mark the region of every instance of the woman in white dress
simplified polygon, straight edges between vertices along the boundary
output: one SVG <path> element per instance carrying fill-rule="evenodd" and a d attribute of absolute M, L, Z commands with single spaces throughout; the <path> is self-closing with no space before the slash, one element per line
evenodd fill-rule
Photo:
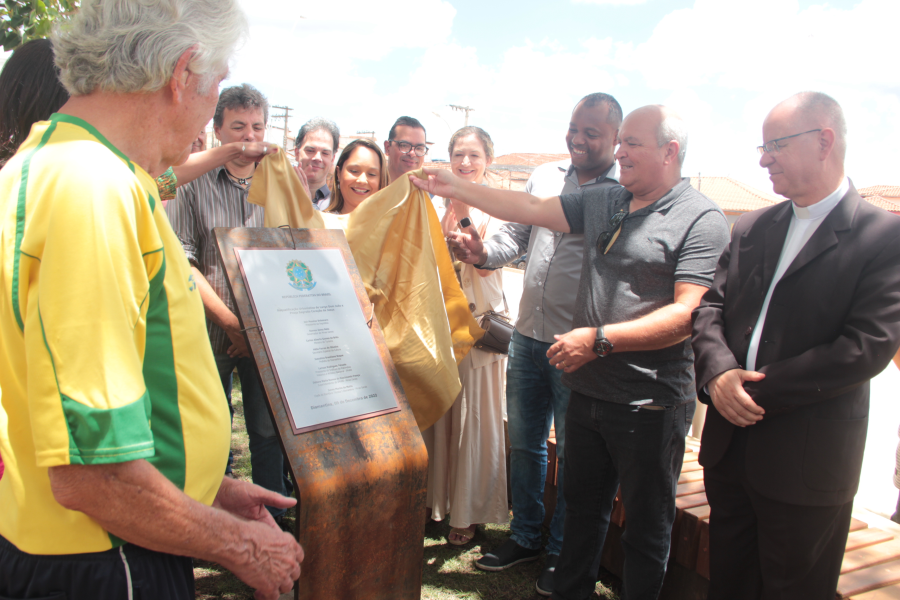
<path fill-rule="evenodd" d="M 452 529 L 447 541 L 456 545 L 466 544 L 474 537 L 477 524 L 508 522 L 507 482 L 504 429 L 503 425 L 506 355 L 473 348 L 458 367 L 463 389 L 451 408 L 434 426 L 422 433 L 429 451 L 428 503 L 434 520 L 441 520 L 449 514 Z M 464 127 L 452 136 L 449 147 L 451 171 L 458 177 L 485 185 L 485 170 L 493 160 L 493 146 L 490 136 L 479 127 Z M 462 263 L 459 272 L 461 286 L 476 318 L 490 311 L 505 313 L 506 305 L 502 289 L 502 270 L 483 270 Z M 445 235 L 459 228 L 459 221 L 468 217 L 483 237 L 488 237 L 504 223 L 465 205 L 452 206 L 448 199 L 435 198 L 435 204 L 443 207 L 442 226 Z"/>

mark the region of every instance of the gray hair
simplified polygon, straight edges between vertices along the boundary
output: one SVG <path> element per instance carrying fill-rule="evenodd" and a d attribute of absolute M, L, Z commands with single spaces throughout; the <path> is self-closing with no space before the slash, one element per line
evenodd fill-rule
<path fill-rule="evenodd" d="M 821 92 L 807 91 L 799 93 L 792 97 L 798 111 L 814 125 L 832 129 L 835 133 L 835 148 L 842 162 L 846 152 L 847 124 L 840 104 L 830 96 Z"/>
<path fill-rule="evenodd" d="M 213 120 L 215 127 L 222 127 L 224 119 L 224 112 L 227 108 L 231 110 L 244 109 L 259 108 L 263 110 L 264 123 L 267 123 L 269 106 L 267 99 L 258 89 L 246 83 L 240 85 L 227 88 L 221 91 L 217 104 Z"/>
<path fill-rule="evenodd" d="M 318 116 L 307 121 L 300 129 L 296 137 L 295 146 L 298 147 L 302 144 L 305 137 L 314 132 L 321 130 L 327 131 L 331 136 L 333 140 L 333 153 L 337 152 L 339 145 L 340 132 L 338 126 L 332 121 Z"/>
<path fill-rule="evenodd" d="M 201 77 L 199 92 L 206 93 L 216 77 L 227 70 L 228 62 L 238 45 L 248 33 L 247 21 L 236 0 L 85 0 L 71 21 L 54 31 L 52 36 L 56 63 L 60 70 L 60 80 L 72 96 L 85 95 L 97 90 L 116 93 L 147 93 L 156 91 L 169 84 L 178 60 L 185 51 L 194 48 L 188 65 L 191 71 Z"/>
<path fill-rule="evenodd" d="M 672 141 L 676 141 L 679 145 L 679 152 L 677 156 L 679 165 L 683 165 L 686 153 L 688 138 L 688 132 L 686 124 L 680 116 L 664 107 L 660 107 L 663 113 L 657 133 L 657 138 L 658 146 L 661 147 Z"/>

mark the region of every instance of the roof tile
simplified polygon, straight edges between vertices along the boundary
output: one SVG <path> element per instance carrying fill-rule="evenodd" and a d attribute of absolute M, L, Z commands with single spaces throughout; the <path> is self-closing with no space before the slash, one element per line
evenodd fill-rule
<path fill-rule="evenodd" d="M 756 189 L 730 177 L 713 176 L 715 177 L 691 177 L 691 185 L 716 203 L 724 212 L 747 212 L 758 209 L 768 207 L 783 201 L 783 199 Z"/>

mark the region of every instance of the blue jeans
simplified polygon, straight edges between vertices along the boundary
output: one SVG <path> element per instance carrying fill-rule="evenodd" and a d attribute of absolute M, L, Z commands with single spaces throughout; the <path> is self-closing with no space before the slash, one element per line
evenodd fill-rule
<path fill-rule="evenodd" d="M 590 596 L 594 588 L 613 503 L 620 482 L 626 514 L 626 524 L 622 539 L 624 562 L 623 584 L 620 595 L 621 600 L 656 600 L 662 585 L 669 555 L 671 531 L 676 512 L 675 494 L 684 454 L 685 422 L 686 405 L 657 410 L 603 401 L 573 392 L 567 416 L 568 442 L 565 541 L 554 578 L 554 600 L 582 600 Z"/>
<path fill-rule="evenodd" d="M 293 492 L 293 487 L 287 475 L 282 450 L 273 421 L 266 405 L 266 399 L 251 358 L 247 357 L 233 358 L 226 355 L 215 355 L 218 370 L 229 405 L 231 408 L 232 375 L 236 367 L 241 384 L 245 420 L 248 432 L 252 478 L 253 483 L 272 491 L 288 496 Z M 271 514 L 276 517 L 284 514 L 285 510 L 267 507 Z"/>
<path fill-rule="evenodd" d="M 543 500 L 547 466 L 547 441 L 551 425 L 555 422 L 558 464 L 557 491 L 557 504 L 551 522 L 547 553 L 559 555 L 562 545 L 566 503 L 563 492 L 566 430 L 565 422 L 570 390 L 561 383 L 562 372 L 549 364 L 546 352 L 552 344 L 532 339 L 514 331 L 509 348 L 507 371 L 507 404 L 509 433 L 511 446 L 510 469 L 513 515 L 510 538 L 523 547 L 538 550 L 541 546 L 541 529 L 545 514 Z"/>

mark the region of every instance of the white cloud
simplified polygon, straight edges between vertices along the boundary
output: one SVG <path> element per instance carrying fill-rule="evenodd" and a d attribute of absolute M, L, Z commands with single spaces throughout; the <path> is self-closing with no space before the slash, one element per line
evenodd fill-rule
<path fill-rule="evenodd" d="M 692 140 L 687 163 L 715 176 L 730 174 L 768 191 L 771 187 L 752 148 L 760 143 L 761 122 L 773 105 L 799 90 L 820 90 L 833 96 L 843 105 L 851 132 L 846 171 L 862 185 L 888 183 L 893 169 L 889 157 L 897 155 L 890 141 L 900 136 L 900 118 L 897 111 L 900 74 L 886 58 L 897 56 L 892 29 L 900 15 L 900 4 L 894 0 L 864 0 L 848 10 L 822 5 L 801 9 L 796 0 L 759 0 L 753 4 L 698 0 L 692 8 L 673 11 L 659 22 L 647 42 L 617 46 L 617 66 L 640 77 L 651 90 L 667 91 L 675 98 L 696 94 L 700 106 L 705 99 L 710 112 L 691 115 Z"/>
<path fill-rule="evenodd" d="M 513 152 L 565 152 L 564 138 L 570 112 L 579 98 L 591 92 L 612 90 L 621 84 L 611 73 L 612 55 L 612 39 L 591 39 L 572 52 L 555 40 L 544 40 L 538 43 L 529 42 L 506 50 L 496 67 L 484 67 L 475 48 L 461 46 L 453 42 L 434 46 L 425 51 L 421 66 L 410 75 L 410 83 L 400 91 L 404 97 L 416 94 L 426 97 L 433 105 L 459 104 L 476 107 L 470 118 L 470 123 L 484 127 L 493 137 L 498 154 Z M 449 124 L 437 122 L 434 136 L 429 128 L 429 139 L 438 142 L 433 151 L 436 157 L 446 155 L 445 132 L 463 125 L 462 117 L 444 108 L 439 111 Z"/>
<path fill-rule="evenodd" d="M 609 5 L 637 5 L 646 3 L 647 0 L 572 0 L 576 4 L 586 4 Z"/>
<path fill-rule="evenodd" d="M 271 99 L 313 96 L 333 107 L 353 106 L 362 97 L 371 96 L 377 81 L 364 72 L 368 61 L 384 60 L 393 51 L 408 51 L 415 57 L 435 39 L 442 40 L 450 36 L 455 10 L 448 2 L 437 0 L 421 0 L 411 12 L 407 4 L 396 0 L 383 0 L 375 10 L 370 2 L 363 0 L 343 0 L 326 3 L 301 3 L 290 0 L 274 0 L 265 5 L 265 11 L 260 11 L 259 5 L 248 0 L 241 0 L 250 19 L 250 42 L 238 53 L 229 83 L 248 81 L 266 82 L 264 91 Z M 429 31 L 429 36 L 409 35 L 409 31 Z M 397 27 L 397 18 L 402 18 L 403 26 Z"/>
<path fill-rule="evenodd" d="M 564 137 L 569 114 L 577 99 L 590 92 L 603 91 L 616 95 L 626 112 L 644 104 L 663 102 L 674 106 L 687 118 L 691 133 L 685 173 L 734 176 L 767 191 L 771 188 L 756 154 L 763 117 L 777 102 L 802 89 L 817 89 L 833 95 L 845 108 L 850 129 L 848 171 L 858 184 L 893 183 L 892 140 L 900 138 L 900 74 L 889 59 L 896 56 L 891 28 L 900 16 L 900 3 L 895 0 L 864 0 L 849 10 L 815 5 L 801 9 L 797 0 L 760 0 L 752 4 L 697 0 L 692 8 L 676 10 L 663 17 L 646 40 L 611 37 L 593 38 L 576 44 L 564 37 L 517 43 L 498 56 L 459 42 L 453 33 L 455 10 L 447 1 L 422 0 L 412 12 L 398 0 L 386 0 L 375 12 L 363 0 L 345 0 L 327 5 L 308 6 L 288 0 L 273 0 L 263 15 L 253 6 L 252 41 L 239 57 L 232 81 L 258 81 L 273 102 L 294 105 L 297 120 L 320 114 L 336 119 L 345 132 L 376 128 L 380 140 L 397 115 L 410 114 L 425 123 L 434 156 L 445 156 L 450 131 L 462 126 L 464 116 L 447 108 L 448 104 L 473 106 L 469 121 L 491 132 L 498 152 L 565 152 Z M 387 70 L 391 80 L 379 79 Z"/>

